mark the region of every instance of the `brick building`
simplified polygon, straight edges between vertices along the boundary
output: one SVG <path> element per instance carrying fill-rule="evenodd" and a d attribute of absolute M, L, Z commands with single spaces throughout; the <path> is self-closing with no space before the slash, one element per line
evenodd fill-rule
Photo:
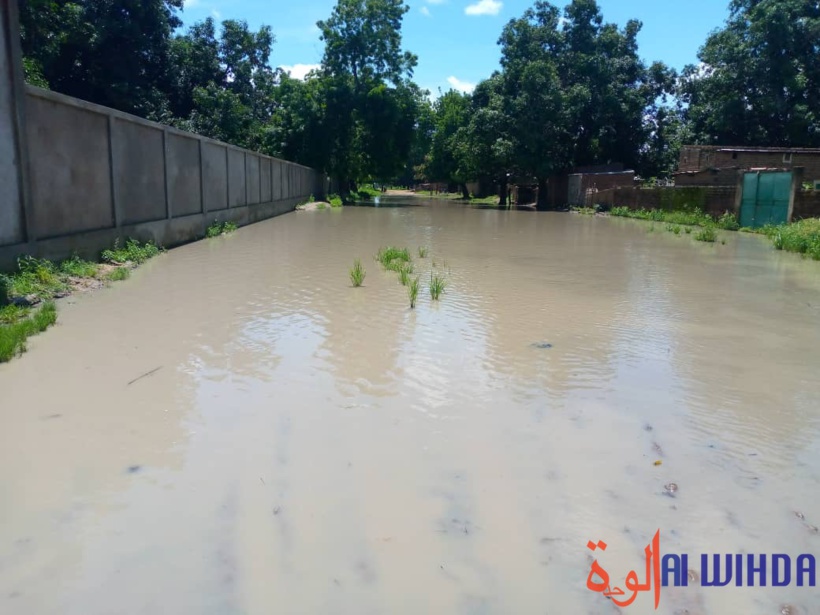
<path fill-rule="evenodd" d="M 774 148 L 731 146 L 712 146 L 690 145 L 681 149 L 678 171 L 674 174 L 676 185 L 714 185 L 723 186 L 734 185 L 738 180 L 738 170 L 774 169 L 787 171 L 803 169 L 802 181 L 811 183 L 820 182 L 820 149 L 798 148 Z"/>

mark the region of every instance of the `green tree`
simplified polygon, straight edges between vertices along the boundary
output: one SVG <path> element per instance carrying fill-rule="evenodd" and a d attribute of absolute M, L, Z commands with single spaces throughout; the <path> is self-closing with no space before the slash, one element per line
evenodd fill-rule
<path fill-rule="evenodd" d="M 546 206 L 546 185 L 549 175 L 567 171 L 574 166 L 616 162 L 638 166 L 651 129 L 645 115 L 664 87 L 665 67 L 656 64 L 649 70 L 638 56 L 637 37 L 642 24 L 631 19 L 621 31 L 615 24 L 605 24 L 596 0 L 573 0 L 562 12 L 548 2 L 539 1 L 520 18 L 511 20 L 503 30 L 499 43 L 502 48 L 502 66 L 516 134 L 515 142 L 519 169 L 538 178 L 540 207 Z"/>
<path fill-rule="evenodd" d="M 170 41 L 173 30 L 182 24 L 175 13 L 182 7 L 182 0 L 29 0 L 22 3 L 20 12 L 22 49 L 31 74 L 39 75 L 53 90 L 146 117 L 157 117 L 167 112 L 167 93 L 170 83 Z"/>
<path fill-rule="evenodd" d="M 470 96 L 452 89 L 437 99 L 434 104 L 435 122 L 435 131 L 429 156 L 425 166 L 428 178 L 432 180 L 458 184 L 465 199 L 470 197 L 465 183 L 471 179 L 469 163 L 464 154 L 465 150 L 464 143 L 466 136 L 464 129 L 468 126 L 470 119 Z"/>
<path fill-rule="evenodd" d="M 507 205 L 508 181 L 509 175 L 514 169 L 516 143 L 509 98 L 505 96 L 505 85 L 503 76 L 497 72 L 490 78 L 478 84 L 471 97 L 470 118 L 468 124 L 457 132 L 456 142 L 461 149 L 460 158 L 469 175 L 476 179 L 488 179 L 498 185 L 499 205 Z"/>
<path fill-rule="evenodd" d="M 701 144 L 820 147 L 820 5 L 816 0 L 731 0 L 730 15 L 724 28 L 710 35 L 699 53 L 700 65 L 685 68 L 680 85 L 680 96 L 688 105 L 686 115 L 696 139 Z"/>
<path fill-rule="evenodd" d="M 403 17 L 409 9 L 401 0 L 338 0 L 329 19 L 317 23 L 325 46 L 322 67 L 326 137 L 327 148 L 324 167 L 337 179 L 344 195 L 359 180 L 369 176 L 398 173 L 409 155 L 414 119 L 413 87 L 408 81 L 417 60 L 415 56 L 401 49 L 401 26 Z"/>

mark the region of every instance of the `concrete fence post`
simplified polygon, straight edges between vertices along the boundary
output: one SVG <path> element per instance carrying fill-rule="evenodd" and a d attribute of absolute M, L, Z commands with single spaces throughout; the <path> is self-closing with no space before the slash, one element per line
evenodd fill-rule
<path fill-rule="evenodd" d="M 114 124 L 116 120 L 110 113 L 107 118 L 108 120 L 108 136 L 109 158 L 109 172 L 111 187 L 112 217 L 115 228 L 119 229 L 122 225 L 123 221 L 117 180 L 118 174 L 114 137 L 115 131 Z"/>
<path fill-rule="evenodd" d="M 30 193 L 25 114 L 25 91 L 17 4 L 17 0 L 0 0 L 0 185 L 4 186 L 0 194 L 0 245 L 36 241 L 36 236 Z"/>
<path fill-rule="evenodd" d="M 166 127 L 162 132 L 163 156 L 164 184 L 166 215 L 169 220 L 173 218 L 172 205 L 170 195 L 170 183 L 169 160 L 169 146 L 168 131 Z"/>

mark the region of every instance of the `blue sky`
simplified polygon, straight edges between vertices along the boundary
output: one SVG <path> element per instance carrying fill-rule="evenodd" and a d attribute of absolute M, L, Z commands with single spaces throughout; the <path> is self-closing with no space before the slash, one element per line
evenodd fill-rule
<path fill-rule="evenodd" d="M 405 17 L 403 29 L 404 47 L 420 57 L 414 80 L 434 94 L 454 87 L 466 90 L 489 75 L 497 68 L 500 54 L 497 41 L 504 24 L 523 13 L 533 3 L 526 0 L 407 0 L 411 10 Z M 684 5 L 666 0 L 599 0 L 605 20 L 623 26 L 630 17 L 643 21 L 643 28 L 639 37 L 640 53 L 647 62 L 660 60 L 678 69 L 696 61 L 696 54 L 709 32 L 721 26 L 728 14 L 728 0 L 687 0 Z M 277 39 L 271 58 L 271 65 L 293 67 L 292 74 L 298 76 L 321 59 L 323 48 L 315 22 L 329 16 L 336 0 L 186 0 L 182 17 L 186 25 L 210 16 L 218 19 L 246 19 L 253 28 L 270 24 Z M 567 2 L 552 1 L 562 7 Z"/>

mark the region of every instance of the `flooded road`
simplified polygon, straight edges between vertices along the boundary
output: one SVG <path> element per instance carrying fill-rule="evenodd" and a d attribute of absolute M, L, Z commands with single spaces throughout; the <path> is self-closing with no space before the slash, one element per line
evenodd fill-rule
<path fill-rule="evenodd" d="M 694 569 L 701 553 L 820 554 L 820 490 L 820 264 L 775 252 L 760 238 L 726 233 L 727 245 L 709 245 L 649 229 L 647 223 L 563 214 L 487 210 L 413 200 L 402 206 L 294 213 L 167 252 L 109 289 L 62 302 L 57 327 L 31 340 L 28 354 L 0 368 L 0 612 L 6 614 L 126 615 L 137 614 L 614 614 L 620 609 L 586 587 L 592 556 L 587 540 L 609 544 L 599 559 L 617 585 L 634 569 L 643 579 L 644 549 L 659 528 L 662 553 L 687 553 Z M 820 594 L 808 587 L 735 588 L 663 588 L 659 611 L 646 593 L 623 613 L 766 614 L 820 612 Z M 385 244 L 410 248 L 423 284 L 418 307 L 412 311 L 395 273 L 384 272 L 372 257 Z M 434 261 L 450 282 L 440 303 L 432 303 L 424 285 Z M 364 288 L 351 289 L 347 270 L 358 257 L 368 270 Z M 430 246 L 427 259 L 415 258 L 417 246 Z"/>

